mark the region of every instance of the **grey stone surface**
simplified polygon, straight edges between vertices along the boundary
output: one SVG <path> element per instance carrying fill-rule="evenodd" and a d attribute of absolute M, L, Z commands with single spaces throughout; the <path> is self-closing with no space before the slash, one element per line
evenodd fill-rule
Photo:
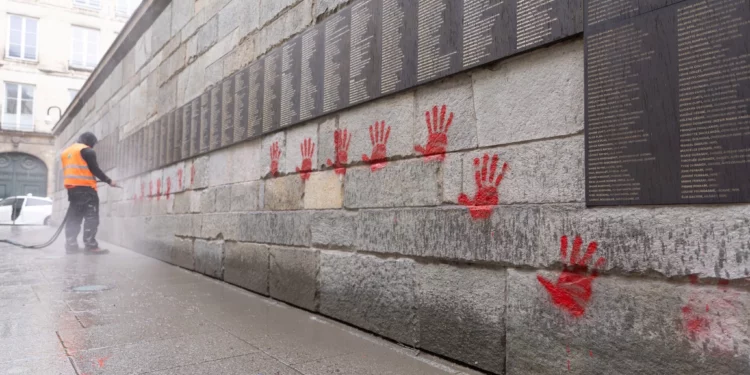
<path fill-rule="evenodd" d="M 228 173 L 229 182 L 234 183 L 259 180 L 264 174 L 264 170 L 268 167 L 261 163 L 262 157 L 261 139 L 249 142 L 244 142 L 230 148 L 232 170 Z"/>
<path fill-rule="evenodd" d="M 413 127 L 413 139 L 414 145 L 420 145 L 424 148 L 427 143 L 429 133 L 426 121 L 426 112 L 430 113 L 430 119 L 434 123 L 436 116 L 439 122 L 443 105 L 446 109 L 445 124 L 446 126 L 452 112 L 453 118 L 447 133 L 447 151 L 468 149 L 477 147 L 477 121 L 474 109 L 474 101 L 472 89 L 472 80 L 469 75 L 463 74 L 429 85 L 419 87 L 416 92 L 416 106 L 417 110 L 412 121 Z M 437 107 L 437 116 L 435 114 L 435 107 Z"/>
<path fill-rule="evenodd" d="M 189 186 L 193 189 L 200 189 L 205 188 L 209 186 L 209 156 L 202 156 L 198 158 L 193 160 L 191 168 L 188 172 L 186 169 L 186 173 L 192 182 Z M 187 163 L 186 168 L 187 170 Z"/>
<path fill-rule="evenodd" d="M 265 245 L 247 243 L 225 242 L 224 280 L 230 283 L 264 295 L 269 295 L 269 248 Z"/>
<path fill-rule="evenodd" d="M 260 25 L 264 25 L 271 20 L 277 17 L 281 11 L 295 4 L 300 2 L 302 0 L 275 0 L 273 1 L 262 1 L 260 8 Z"/>
<path fill-rule="evenodd" d="M 576 318 L 554 304 L 547 291 L 538 280 L 538 275 L 555 282 L 560 272 L 528 272 L 509 269 L 507 284 L 507 374 L 558 373 L 566 371 L 568 364 L 571 372 L 582 374 L 682 374 L 737 374 L 750 372 L 747 356 L 750 351 L 747 327 L 743 322 L 750 312 L 747 295 L 731 289 L 725 292 L 714 287 L 701 287 L 644 279 L 613 277 L 598 277 L 592 283 L 592 294 L 583 316 Z M 691 295 L 698 311 L 696 319 L 707 319 L 708 326 L 699 327 L 695 336 L 687 332 L 687 325 L 695 317 L 683 315 L 683 307 L 690 306 Z M 710 308 L 717 308 L 722 311 L 705 312 L 704 296 Z"/>
<path fill-rule="evenodd" d="M 332 251 L 320 251 L 320 275 L 319 308 L 322 313 L 377 333 L 409 345 L 416 345 L 418 341 L 417 290 L 416 264 L 410 259 L 381 259 L 373 256 Z"/>
<path fill-rule="evenodd" d="M 319 250 L 307 249 L 270 246 L 270 261 L 269 290 L 272 297 L 309 310 L 316 311 L 318 306 L 317 296 L 318 284 Z"/>
<path fill-rule="evenodd" d="M 170 55 L 160 64 L 158 71 L 158 78 L 159 84 L 162 84 L 179 73 L 183 68 L 187 61 L 186 56 L 187 46 L 186 44 L 182 44 Z M 173 100 L 177 101 L 177 95 Z"/>
<path fill-rule="evenodd" d="M 305 191 L 305 186 L 304 182 L 299 175 L 291 175 L 282 177 L 272 178 L 265 180 L 264 194 L 265 202 L 264 208 L 268 210 L 297 210 L 303 208 L 303 199 Z"/>
<path fill-rule="evenodd" d="M 208 276 L 220 279 L 223 277 L 223 269 L 224 251 L 223 247 L 224 241 L 207 241 L 199 239 L 195 239 L 194 246 L 195 271 L 202 273 Z"/>
<path fill-rule="evenodd" d="M 208 188 L 200 192 L 200 213 L 211 213 L 216 212 L 216 188 Z"/>
<path fill-rule="evenodd" d="M 326 168 L 326 162 L 328 159 L 335 160 L 335 146 L 333 141 L 336 130 L 338 126 L 338 117 L 332 116 L 327 118 L 319 124 L 318 139 L 323 141 L 316 145 L 316 151 L 318 163 L 316 165 L 321 169 Z M 353 153 L 350 158 L 354 155 Z"/>
<path fill-rule="evenodd" d="M 359 162 L 363 160 L 363 155 L 372 156 L 373 144 L 370 135 L 370 126 L 374 127 L 375 123 L 381 124 L 385 121 L 385 130 L 390 126 L 390 131 L 386 146 L 386 155 L 389 157 L 414 155 L 414 143 L 412 126 L 415 114 L 415 102 L 413 90 L 405 93 L 368 103 L 343 112 L 339 116 L 339 128 L 346 129 L 353 134 L 349 151 L 349 162 Z M 333 135 L 328 138 L 321 138 L 326 142 L 331 142 Z M 421 122 L 424 123 L 424 115 Z"/>
<path fill-rule="evenodd" d="M 133 48 L 135 52 L 134 57 L 134 71 L 137 72 L 146 64 L 151 57 L 153 52 L 151 47 L 152 37 L 152 29 L 148 29 L 148 30 L 144 32 L 137 42 Z"/>
<path fill-rule="evenodd" d="M 240 33 L 241 40 L 236 48 L 235 48 L 224 58 L 224 72 L 228 75 L 233 73 L 253 61 L 257 58 L 256 46 L 257 34 L 251 34 L 243 36 L 241 28 Z"/>
<path fill-rule="evenodd" d="M 189 101 L 192 100 L 202 93 L 205 87 L 204 83 L 205 79 L 205 65 L 203 59 L 198 59 L 188 64 L 185 68 L 178 76 L 178 93 L 177 102 L 180 107 Z M 190 48 L 188 43 L 186 54 L 188 61 L 191 59 Z M 197 36 L 192 39 L 196 40 Z"/>
<path fill-rule="evenodd" d="M 286 165 L 287 152 L 286 143 L 286 132 L 281 131 L 268 136 L 263 137 L 261 155 L 262 176 L 269 176 L 271 172 L 270 165 L 271 167 L 271 147 L 276 143 L 281 151 L 278 163 L 279 174 L 281 174 Z M 297 150 L 299 150 L 298 146 Z"/>
<path fill-rule="evenodd" d="M 426 162 L 421 159 L 414 159 L 402 161 L 391 162 L 383 169 L 373 172 L 369 166 L 348 168 L 344 183 L 344 206 L 348 208 L 418 206 L 438 205 L 442 201 L 439 183 L 440 162 Z"/>
<path fill-rule="evenodd" d="M 165 84 L 158 88 L 158 94 L 157 111 L 160 116 L 164 116 L 172 110 L 176 108 L 177 86 L 178 80 L 173 78 L 165 83 Z M 156 81 L 153 75 L 149 79 L 153 79 L 155 85 Z"/>
<path fill-rule="evenodd" d="M 340 210 L 332 210 L 330 211 L 321 211 L 313 213 L 312 222 L 312 241 L 313 245 L 321 245 L 327 247 L 343 247 L 347 248 L 352 246 L 356 237 L 356 229 L 357 231 L 356 218 L 357 214 L 354 212 L 348 212 Z"/>
<path fill-rule="evenodd" d="M 418 267 L 419 300 L 418 315 L 420 333 L 419 338 L 419 347 L 494 373 L 504 373 L 505 356 L 500 354 L 505 352 L 505 307 L 506 273 L 504 269 L 484 269 L 476 267 L 463 267 L 451 265 L 427 264 Z"/>
<path fill-rule="evenodd" d="M 236 240 L 243 236 L 240 232 L 243 215 L 238 213 L 228 213 L 224 213 L 216 214 L 202 215 L 202 224 L 200 234 L 201 237 L 210 239 L 221 238 L 227 240 Z"/>
<path fill-rule="evenodd" d="M 217 42 L 218 38 L 218 17 L 213 17 L 199 29 L 196 35 L 197 46 L 196 54 L 201 55 L 210 48 Z"/>
<path fill-rule="evenodd" d="M 248 211 L 257 211 L 260 207 L 260 190 L 263 184 L 261 181 L 253 181 L 255 182 L 241 183 L 231 185 L 231 203 L 230 210 L 233 212 Z"/>
<path fill-rule="evenodd" d="M 152 32 L 151 36 L 152 36 L 151 46 L 154 52 L 161 50 L 171 37 L 172 7 L 172 3 L 170 3 L 162 12 L 154 22 L 151 27 Z"/>
<path fill-rule="evenodd" d="M 241 25 L 248 31 L 257 29 L 260 15 L 259 10 L 261 0 L 232 0 L 219 12 L 218 37 L 222 38 Z"/>
<path fill-rule="evenodd" d="M 443 203 L 458 203 L 458 198 L 464 188 L 463 179 L 464 181 L 464 161 L 464 154 L 459 152 L 453 152 L 445 155 L 442 167 L 442 199 Z M 474 179 L 472 179 L 471 183 L 475 185 Z M 472 169 L 472 176 L 474 175 Z"/>
<path fill-rule="evenodd" d="M 279 170 L 280 173 L 296 173 L 296 169 L 302 165 L 303 158 L 301 148 L 302 143 L 309 138 L 313 143 L 315 148 L 312 155 L 312 170 L 316 170 L 319 163 L 317 156 L 317 148 L 319 147 L 318 132 L 318 125 L 315 121 L 301 126 L 295 126 L 286 132 L 286 150 L 283 152 L 286 154 L 284 167 L 280 165 Z"/>
<path fill-rule="evenodd" d="M 474 159 L 479 157 L 481 169 L 484 154 L 490 156 L 488 168 L 491 168 L 491 158 L 495 155 L 499 155 L 497 170 L 498 175 L 504 162 L 508 163 L 509 169 L 498 188 L 500 204 L 581 202 L 585 200 L 584 151 L 584 136 L 574 136 L 561 139 L 555 139 L 470 152 L 463 155 L 463 191 L 470 199 L 474 200 L 476 189 Z"/>
<path fill-rule="evenodd" d="M 315 18 L 327 12 L 337 9 L 337 7 L 342 6 L 350 2 L 352 0 L 316 0 L 314 7 L 314 12 Z"/>
<path fill-rule="evenodd" d="M 281 0 L 277 3 L 284 3 L 290 1 L 298 1 L 297 5 L 282 13 L 280 17 L 274 20 L 260 30 L 259 45 L 259 52 L 262 53 L 267 51 L 271 48 L 278 45 L 284 40 L 308 28 L 312 23 L 312 0 Z M 265 23 L 264 22 L 261 14 L 261 24 Z M 263 6 L 270 2 L 263 2 Z"/>
<path fill-rule="evenodd" d="M 328 171 L 316 172 L 312 173 L 309 178 L 304 184 L 304 209 L 334 209 L 343 207 L 343 177 L 338 174 L 333 169 Z"/>
<path fill-rule="evenodd" d="M 215 212 L 226 212 L 230 211 L 231 206 L 232 202 L 232 196 L 231 192 L 233 187 L 229 185 L 223 185 L 215 188 L 216 191 Z"/>
<path fill-rule="evenodd" d="M 240 236 L 237 240 L 245 242 L 251 242 L 297 246 L 309 246 L 311 241 L 310 223 L 311 215 L 309 212 L 301 211 L 299 212 L 256 212 L 243 215 Z"/>
<path fill-rule="evenodd" d="M 171 31 L 170 35 L 174 36 L 184 27 L 193 15 L 194 7 L 194 0 L 173 0 L 171 4 L 172 6 L 172 14 Z"/>
<path fill-rule="evenodd" d="M 583 67 L 583 41 L 578 39 L 570 42 L 561 43 L 504 61 L 493 69 L 479 70 L 473 73 L 474 91 L 479 139 L 479 146 L 489 146 L 576 133 L 583 131 L 584 112 Z"/>
<path fill-rule="evenodd" d="M 173 264 L 188 269 L 193 270 L 195 266 L 194 257 L 193 240 L 191 239 L 181 238 L 175 237 L 170 253 L 169 259 L 168 261 Z"/>

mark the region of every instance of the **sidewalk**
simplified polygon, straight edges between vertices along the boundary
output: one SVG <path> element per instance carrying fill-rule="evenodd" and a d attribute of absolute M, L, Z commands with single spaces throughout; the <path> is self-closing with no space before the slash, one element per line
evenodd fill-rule
<path fill-rule="evenodd" d="M 412 349 L 404 348 L 344 325 L 144 256 L 128 250 L 109 246 L 113 253 L 103 256 L 66 255 L 59 239 L 52 247 L 42 250 L 26 250 L 0 245 L 0 374 L 63 374 L 68 375 L 119 374 L 255 374 L 270 375 L 301 374 L 317 375 L 330 374 L 471 374 L 475 373 Z M 1 227 L 0 226 L 0 238 L 13 237 L 25 243 L 42 243 L 52 234 L 50 229 Z"/>

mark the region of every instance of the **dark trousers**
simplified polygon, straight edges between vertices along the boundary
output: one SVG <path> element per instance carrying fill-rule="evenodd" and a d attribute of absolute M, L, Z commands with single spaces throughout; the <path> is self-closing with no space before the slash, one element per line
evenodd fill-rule
<path fill-rule="evenodd" d="M 83 237 L 83 241 L 86 249 L 93 249 L 98 248 L 98 244 L 95 238 L 98 230 L 99 222 L 99 199 L 97 193 L 94 189 L 86 187 L 77 187 L 68 190 L 68 195 L 70 204 L 66 226 L 66 247 L 70 249 L 77 249 L 78 245 L 77 238 L 80 232 L 82 221 L 84 226 Z"/>

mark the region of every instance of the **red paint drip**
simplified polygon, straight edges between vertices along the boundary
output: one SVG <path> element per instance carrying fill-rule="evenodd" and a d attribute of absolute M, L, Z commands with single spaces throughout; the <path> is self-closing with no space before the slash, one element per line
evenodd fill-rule
<path fill-rule="evenodd" d="M 597 276 L 597 268 L 604 265 L 605 259 L 600 257 L 595 264 L 594 270 L 589 274 L 587 265 L 596 251 L 598 246 L 596 242 L 589 243 L 585 255 L 578 260 L 583 242 L 579 235 L 574 240 L 572 251 L 570 255 L 571 265 L 564 268 L 556 283 L 550 281 L 540 275 L 537 276 L 538 280 L 547 291 L 555 305 L 572 315 L 574 317 L 579 317 L 584 315 L 586 307 L 592 296 L 592 282 Z M 563 259 L 567 254 L 567 236 L 561 237 L 561 247 L 560 252 Z"/>
<path fill-rule="evenodd" d="M 170 197 L 171 189 L 172 182 L 171 184 L 171 177 L 168 177 L 166 181 L 166 194 L 165 194 L 167 201 Z"/>
<path fill-rule="evenodd" d="M 161 179 L 158 179 L 156 182 L 156 193 L 157 201 L 160 200 L 161 196 L 162 183 Z"/>
<path fill-rule="evenodd" d="M 374 172 L 385 167 L 386 163 L 382 161 L 387 159 L 387 143 L 390 135 L 391 127 L 385 125 L 385 121 L 381 121 L 379 125 L 377 121 L 369 127 L 370 137 L 373 148 L 370 156 L 363 154 L 361 159 L 365 162 L 371 164 L 371 171 Z"/>
<path fill-rule="evenodd" d="M 438 160 L 442 161 L 448 145 L 448 138 L 447 133 L 453 121 L 454 115 L 451 111 L 446 121 L 447 106 L 443 104 L 438 115 L 438 106 L 432 107 L 432 112 L 428 111 L 425 112 L 425 117 L 428 133 L 428 138 L 425 146 L 415 145 L 415 151 L 426 157 L 435 156 L 426 160 Z"/>
<path fill-rule="evenodd" d="M 499 174 L 497 170 L 499 159 L 499 155 L 493 155 L 491 163 L 489 154 L 485 154 L 482 159 L 482 164 L 480 168 L 480 158 L 474 158 L 475 180 L 477 190 L 473 199 L 469 198 L 465 193 L 461 193 L 458 198 L 459 203 L 469 208 L 470 216 L 475 220 L 487 219 L 491 216 L 493 209 L 499 202 L 498 188 L 509 168 L 507 163 L 503 163 L 501 170 Z"/>
<path fill-rule="evenodd" d="M 183 189 L 183 169 L 181 168 L 180 167 L 177 171 L 178 185 L 178 189 L 181 190 Z"/>
<path fill-rule="evenodd" d="M 691 284 L 697 284 L 699 283 L 699 279 L 698 275 L 694 274 L 692 274 L 688 276 Z"/>
<path fill-rule="evenodd" d="M 312 165 L 312 158 L 314 154 L 315 144 L 311 138 L 306 138 L 300 145 L 301 157 L 302 155 L 303 159 L 300 167 L 296 167 L 296 171 L 301 174 L 299 175 L 303 181 L 307 181 L 311 175 Z"/>
<path fill-rule="evenodd" d="M 191 164 L 191 170 L 190 185 L 193 186 L 194 184 L 194 182 L 196 171 L 194 163 L 192 166 Z"/>
<path fill-rule="evenodd" d="M 270 156 L 271 160 L 270 167 L 270 171 L 271 175 L 275 177 L 278 176 L 279 160 L 281 155 L 281 151 L 279 147 L 279 142 L 277 141 L 272 144 L 270 151 Z"/>
<path fill-rule="evenodd" d="M 348 161 L 348 150 L 351 142 L 352 134 L 346 129 L 341 130 L 335 130 L 334 135 L 335 157 L 335 161 L 328 159 L 326 164 L 330 167 L 335 167 L 335 174 L 342 175 L 346 173 L 345 165 Z"/>

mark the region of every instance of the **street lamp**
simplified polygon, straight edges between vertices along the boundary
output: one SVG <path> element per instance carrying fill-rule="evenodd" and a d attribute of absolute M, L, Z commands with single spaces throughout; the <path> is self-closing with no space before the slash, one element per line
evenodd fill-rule
<path fill-rule="evenodd" d="M 52 106 L 48 108 L 46 117 L 45 118 L 45 122 L 50 128 L 53 124 L 53 119 L 51 115 L 50 116 L 50 111 L 53 109 L 57 109 L 59 114 L 58 115 L 58 120 L 61 118 L 62 114 L 62 110 L 60 107 L 56 106 Z"/>

